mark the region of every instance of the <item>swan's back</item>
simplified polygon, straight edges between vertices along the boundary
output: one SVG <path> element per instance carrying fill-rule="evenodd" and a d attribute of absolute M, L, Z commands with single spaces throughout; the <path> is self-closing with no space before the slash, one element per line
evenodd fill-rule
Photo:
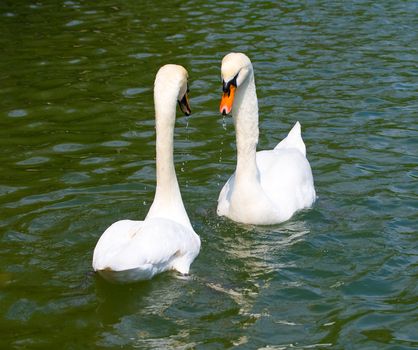
<path fill-rule="evenodd" d="M 188 273 L 190 265 L 198 254 L 200 249 L 200 238 L 194 231 L 174 221 L 163 218 L 152 218 L 144 221 L 121 220 L 110 226 L 103 234 L 98 242 L 93 255 L 93 268 L 108 280 L 120 282 L 150 279 L 156 274 L 173 269 L 183 273 Z"/>
<path fill-rule="evenodd" d="M 314 202 L 316 197 L 311 169 L 309 163 L 299 150 L 290 148 L 288 149 L 276 149 L 268 151 L 257 152 L 257 165 L 259 169 L 261 185 L 265 193 L 276 206 L 281 214 L 288 219 L 292 216 L 294 212 L 301 209 L 310 207 Z"/>
<path fill-rule="evenodd" d="M 273 150 L 257 152 L 257 164 L 260 174 L 260 183 L 266 194 L 278 208 L 285 217 L 289 218 L 298 210 L 309 207 L 314 203 L 316 196 L 311 168 L 306 156 L 306 147 L 301 134 L 301 125 L 297 121 L 288 134 Z"/>

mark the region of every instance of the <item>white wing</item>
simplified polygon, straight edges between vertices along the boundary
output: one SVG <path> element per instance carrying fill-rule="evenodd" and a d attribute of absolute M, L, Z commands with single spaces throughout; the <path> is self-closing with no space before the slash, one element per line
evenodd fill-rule
<path fill-rule="evenodd" d="M 158 273 L 171 269 L 186 270 L 200 251 L 200 238 L 195 232 L 176 222 L 163 218 L 153 218 L 145 221 L 138 221 L 124 220 L 116 222 L 103 233 L 96 246 L 93 257 L 93 268 L 97 271 L 109 271 L 108 275 L 114 275 L 118 272 L 129 271 L 135 280 L 148 279 Z"/>
<path fill-rule="evenodd" d="M 273 150 L 293 149 L 291 148 L 296 149 L 300 151 L 303 155 L 304 156 L 306 156 L 306 147 L 303 141 L 301 134 L 301 126 L 299 122 L 296 122 L 292 129 L 289 132 L 286 138 L 285 138 L 280 142 L 279 142 Z"/>

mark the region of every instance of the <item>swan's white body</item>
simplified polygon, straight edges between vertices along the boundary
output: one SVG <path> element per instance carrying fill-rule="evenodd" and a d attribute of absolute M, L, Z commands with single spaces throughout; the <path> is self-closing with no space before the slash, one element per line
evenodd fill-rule
<path fill-rule="evenodd" d="M 234 221 L 249 224 L 269 225 L 279 223 L 288 220 L 298 210 L 311 207 L 316 198 L 311 168 L 306 156 L 306 148 L 301 136 L 301 127 L 298 121 L 288 135 L 272 150 L 256 152 L 259 131 L 258 126 L 258 106 L 252 64 L 246 55 L 238 53 L 232 53 L 224 57 L 222 64 L 222 75 L 224 82 L 235 81 L 237 86 L 232 109 L 232 114 L 236 131 L 237 151 L 237 164 L 235 173 L 231 176 L 220 192 L 217 211 L 218 215 L 227 217 Z M 224 107 L 221 102 L 221 113 L 230 112 L 230 108 Z"/>
<path fill-rule="evenodd" d="M 156 149 L 157 186 L 153 203 L 144 221 L 121 220 L 114 223 L 103 233 L 96 245 L 93 256 L 93 268 L 106 279 L 115 282 L 131 282 L 150 279 L 156 274 L 169 270 L 176 270 L 183 274 L 187 274 L 191 264 L 200 251 L 200 237 L 194 232 L 183 204 L 175 172 L 173 157 L 173 138 L 176 107 L 177 101 L 186 94 L 187 86 L 187 72 L 183 67 L 175 65 L 166 65 L 161 68 L 157 74 L 154 87 L 154 98 L 156 113 L 156 132 L 157 136 Z"/>

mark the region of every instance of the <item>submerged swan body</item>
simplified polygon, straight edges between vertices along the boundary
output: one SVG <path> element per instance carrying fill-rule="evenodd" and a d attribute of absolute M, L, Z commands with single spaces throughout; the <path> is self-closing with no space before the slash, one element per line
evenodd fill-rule
<path fill-rule="evenodd" d="M 190 114 L 187 96 L 187 72 L 182 66 L 174 65 L 165 65 L 158 71 L 154 86 L 154 98 L 156 117 L 156 162 L 157 184 L 154 200 L 146 217 L 143 221 L 122 220 L 114 223 L 102 234 L 94 250 L 93 259 L 93 269 L 109 281 L 123 283 L 149 279 L 159 273 L 169 270 L 176 270 L 183 274 L 187 274 L 191 264 L 200 251 L 200 237 L 194 232 L 184 207 L 175 171 L 173 159 L 173 138 L 176 108 L 177 101 L 184 113 Z"/>
<path fill-rule="evenodd" d="M 218 215 L 227 217 L 234 221 L 249 224 L 267 225 L 279 223 L 288 220 L 298 210 L 311 207 L 315 200 L 316 196 L 311 168 L 306 156 L 306 148 L 301 135 L 301 127 L 298 121 L 286 137 L 274 149 L 256 152 L 259 134 L 258 123 L 258 105 L 252 64 L 248 57 L 241 53 L 230 53 L 223 58 L 221 71 L 224 91 L 220 107 L 220 111 L 223 115 L 232 113 L 236 132 L 237 152 L 237 164 L 235 173 L 231 176 L 220 192 L 217 210 Z"/>

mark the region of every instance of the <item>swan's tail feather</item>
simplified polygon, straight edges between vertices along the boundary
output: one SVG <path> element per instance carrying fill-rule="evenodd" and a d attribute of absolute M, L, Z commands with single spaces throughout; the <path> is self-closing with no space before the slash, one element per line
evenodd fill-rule
<path fill-rule="evenodd" d="M 297 121 L 286 137 L 274 148 L 275 150 L 284 149 L 288 149 L 293 148 L 298 149 L 305 157 L 306 155 L 306 147 L 303 141 L 301 133 L 301 126 L 299 122 L 300 121 Z"/>

